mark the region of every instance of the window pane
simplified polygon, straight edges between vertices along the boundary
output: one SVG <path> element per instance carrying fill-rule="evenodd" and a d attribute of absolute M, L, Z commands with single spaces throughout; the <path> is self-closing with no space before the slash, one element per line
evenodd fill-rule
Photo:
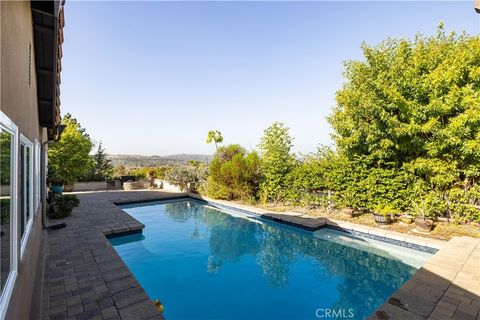
<path fill-rule="evenodd" d="M 10 248 L 11 230 L 10 226 L 11 216 L 11 209 L 12 177 L 13 135 L 3 129 L 0 128 L 0 224 L 0 277 L 1 291 L 3 291 L 7 278 L 11 269 L 11 252 Z"/>
<path fill-rule="evenodd" d="M 19 182 L 20 188 L 20 207 L 21 217 L 20 228 L 21 230 L 20 235 L 20 239 L 23 235 L 25 230 L 25 224 L 26 202 L 25 181 L 25 146 L 21 144 L 20 153 L 20 178 Z"/>
<path fill-rule="evenodd" d="M 32 209 L 31 206 L 32 193 L 31 178 L 31 149 L 30 147 L 26 147 L 26 198 L 27 203 L 26 204 L 26 222 L 27 224 L 30 218 Z"/>

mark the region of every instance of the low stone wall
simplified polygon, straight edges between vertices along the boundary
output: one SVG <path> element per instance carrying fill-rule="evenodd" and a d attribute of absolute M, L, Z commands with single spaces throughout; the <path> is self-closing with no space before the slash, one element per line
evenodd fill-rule
<path fill-rule="evenodd" d="M 107 185 L 105 181 L 88 181 L 84 182 L 75 182 L 74 184 L 73 191 L 102 191 L 107 189 Z"/>
<path fill-rule="evenodd" d="M 166 181 L 162 181 L 162 189 L 166 191 L 175 192 L 181 192 L 180 188 L 177 186 Z"/>
<path fill-rule="evenodd" d="M 187 189 L 182 191 L 179 186 L 172 184 L 165 180 L 158 179 L 154 179 L 154 188 L 162 189 L 166 191 L 173 192 L 194 192 L 196 189 L 196 184 L 194 183 L 189 183 Z"/>

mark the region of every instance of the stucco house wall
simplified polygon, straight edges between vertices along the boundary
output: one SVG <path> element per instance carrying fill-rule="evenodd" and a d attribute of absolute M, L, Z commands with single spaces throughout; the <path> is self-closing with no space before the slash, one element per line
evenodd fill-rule
<path fill-rule="evenodd" d="M 43 143 L 47 138 L 46 129 L 40 127 L 38 117 L 37 94 L 37 83 L 36 79 L 32 14 L 30 1 L 0 1 L 1 41 L 0 110 L 18 126 L 19 132 L 31 142 Z M 23 253 L 20 255 L 20 239 L 21 215 L 17 213 L 17 262 L 17 275 L 8 307 L 6 311 L 5 319 L 38 319 L 41 308 L 41 287 L 34 285 L 40 276 L 43 263 L 43 232 L 41 218 L 41 204 L 33 209 L 32 222 Z M 17 191 L 19 195 L 21 186 L 17 183 Z M 18 197 L 17 208 L 20 208 L 20 197 Z M 19 182 L 19 171 L 16 176 Z M 32 189 L 36 187 L 35 182 Z"/>

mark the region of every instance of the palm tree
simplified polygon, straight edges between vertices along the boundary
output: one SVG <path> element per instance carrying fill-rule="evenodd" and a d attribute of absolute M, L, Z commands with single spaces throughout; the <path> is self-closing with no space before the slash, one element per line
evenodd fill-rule
<path fill-rule="evenodd" d="M 212 142 L 213 141 L 217 150 L 218 150 L 218 146 L 217 144 L 222 142 L 223 140 L 223 138 L 220 131 L 216 130 L 210 130 L 208 133 L 206 143 L 208 144 Z"/>

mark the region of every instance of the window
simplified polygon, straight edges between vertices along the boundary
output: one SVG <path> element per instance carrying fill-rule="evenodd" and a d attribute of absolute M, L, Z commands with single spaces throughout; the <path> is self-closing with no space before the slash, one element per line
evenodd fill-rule
<path fill-rule="evenodd" d="M 19 183 L 21 188 L 20 197 L 20 208 L 21 218 L 20 216 L 21 223 L 20 227 L 21 247 L 21 256 L 22 256 L 27 242 L 32 219 L 33 203 L 33 195 L 32 191 L 33 185 L 33 177 L 32 173 L 33 169 L 33 159 L 32 155 L 33 145 L 25 136 L 21 135 L 20 140 L 20 179 Z"/>
<path fill-rule="evenodd" d="M 34 213 L 38 212 L 40 204 L 40 200 L 41 196 L 40 192 L 41 180 L 40 170 L 41 164 L 40 165 L 41 157 L 41 146 L 39 141 L 35 139 L 34 149 L 35 147 L 34 154 L 34 210 L 33 208 Z"/>
<path fill-rule="evenodd" d="M 18 128 L 7 116 L 0 112 L 0 235 L 0 318 L 3 319 L 9 302 L 16 276 L 17 264 L 17 202 L 17 170 L 18 148 Z"/>

